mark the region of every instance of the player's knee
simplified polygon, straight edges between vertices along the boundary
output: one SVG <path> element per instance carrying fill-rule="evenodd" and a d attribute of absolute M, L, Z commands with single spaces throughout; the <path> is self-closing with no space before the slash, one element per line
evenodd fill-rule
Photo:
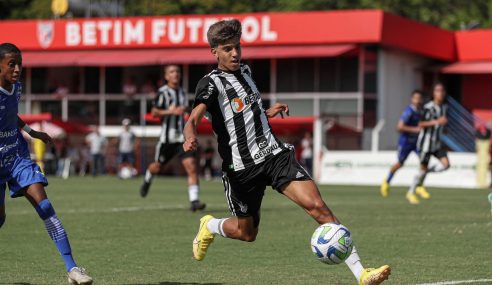
<path fill-rule="evenodd" d="M 257 235 L 257 231 L 244 231 L 241 236 L 241 240 L 248 242 L 254 242 L 256 239 Z"/>
<path fill-rule="evenodd" d="M 48 199 L 43 199 L 35 208 L 36 210 L 41 219 L 45 220 L 55 215 L 55 211 L 50 202 Z"/>
<path fill-rule="evenodd" d="M 6 216 L 4 215 L 2 216 L 0 216 L 0 229 L 2 227 L 5 222 L 6 218 Z"/>
<path fill-rule="evenodd" d="M 149 165 L 148 170 L 153 174 L 158 174 L 160 170 L 160 166 L 161 166 L 159 162 L 154 162 Z"/>

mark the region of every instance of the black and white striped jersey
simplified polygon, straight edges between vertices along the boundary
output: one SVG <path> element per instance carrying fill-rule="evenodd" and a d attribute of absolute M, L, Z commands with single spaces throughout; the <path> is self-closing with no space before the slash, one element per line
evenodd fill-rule
<path fill-rule="evenodd" d="M 169 115 L 161 118 L 161 122 L 162 126 L 160 135 L 159 140 L 162 143 L 183 143 L 184 139 L 183 130 L 185 122 L 183 116 Z M 171 106 L 174 105 L 178 107 L 180 106 L 187 107 L 188 103 L 185 92 L 182 88 L 176 90 L 165 85 L 158 89 L 158 93 L 154 101 L 153 107 L 160 109 L 167 109 Z"/>
<path fill-rule="evenodd" d="M 197 86 L 194 106 L 204 103 L 207 107 L 207 118 L 211 119 L 213 128 L 218 140 L 218 150 L 223 160 L 223 169 L 238 171 L 262 163 L 269 157 L 280 153 L 285 147 L 273 134 L 263 107 L 260 94 L 252 78 L 249 66 L 242 64 L 239 70 L 231 73 L 216 69 L 201 79 Z"/>
<path fill-rule="evenodd" d="M 418 148 L 421 153 L 425 153 L 434 152 L 440 150 L 442 146 L 441 140 L 442 138 L 444 126 L 440 125 L 436 125 L 424 128 L 420 131 L 417 144 Z M 448 108 L 446 104 L 439 105 L 431 101 L 424 105 L 422 112 L 421 120 L 422 122 L 434 120 L 447 115 L 447 108 Z"/>

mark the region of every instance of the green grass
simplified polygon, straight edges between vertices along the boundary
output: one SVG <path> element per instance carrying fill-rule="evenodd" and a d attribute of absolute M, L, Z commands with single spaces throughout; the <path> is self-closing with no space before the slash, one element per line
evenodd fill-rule
<path fill-rule="evenodd" d="M 95 284 L 339 284 L 357 284 L 345 265 L 329 266 L 316 261 L 309 247 L 310 237 L 317 225 L 300 209 L 284 197 L 271 190 L 267 191 L 263 204 L 260 233 L 255 243 L 246 243 L 218 237 L 203 262 L 193 261 L 191 257 L 191 242 L 195 234 L 201 214 L 188 212 L 185 179 L 156 178 L 148 197 L 142 200 L 138 195 L 140 179 L 125 181 L 110 177 L 95 178 L 71 178 L 65 181 L 51 177 L 48 194 L 69 235 L 74 255 L 79 265 L 84 266 L 95 279 Z M 351 231 L 365 266 L 392 265 L 393 271 L 389 284 L 411 284 L 442 281 L 492 278 L 492 219 L 486 190 L 442 189 L 430 189 L 433 198 L 415 207 L 406 203 L 403 188 L 394 188 L 389 199 L 380 198 L 376 187 L 321 186 L 324 199 L 341 220 Z M 7 220 L 0 232 L 0 284 L 66 284 L 63 263 L 37 215 L 24 198 L 6 200 Z M 228 215 L 221 182 L 202 182 L 202 200 L 209 204 L 207 212 L 219 217 Z"/>

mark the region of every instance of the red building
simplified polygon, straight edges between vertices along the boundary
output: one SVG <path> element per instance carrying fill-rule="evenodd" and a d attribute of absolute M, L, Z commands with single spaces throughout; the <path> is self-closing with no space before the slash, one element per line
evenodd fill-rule
<path fill-rule="evenodd" d="M 480 30 L 452 32 L 376 10 L 349 10 L 294 13 L 264 13 L 229 15 L 182 15 L 172 16 L 52 20 L 0 21 L 0 42 L 13 42 L 23 50 L 24 68 L 24 112 L 29 113 L 49 112 L 66 120 L 106 126 L 117 125 L 121 119 L 121 106 L 126 104 L 132 109 L 136 119 L 143 118 L 152 96 L 150 92 L 162 78 L 162 65 L 173 63 L 181 65 L 183 72 L 183 86 L 188 90 L 191 101 L 197 81 L 213 67 L 214 59 L 210 54 L 206 39 L 206 29 L 218 19 L 236 17 L 243 22 L 243 57 L 252 67 L 254 77 L 266 103 L 270 104 L 278 100 L 291 104 L 293 115 L 297 117 L 323 116 L 330 119 L 345 130 L 352 130 L 356 137 L 333 145 L 338 148 L 354 149 L 367 148 L 366 130 L 372 129 L 377 121 L 384 119 L 387 123 L 381 133 L 380 147 L 384 149 L 394 148 L 397 134 L 394 127 L 414 88 L 429 90 L 431 85 L 438 80 L 444 81 L 450 95 L 459 101 L 469 110 L 482 114 L 492 111 L 491 87 L 492 83 L 492 30 Z M 137 87 L 137 93 L 130 98 L 123 94 L 123 84 L 131 80 Z"/>

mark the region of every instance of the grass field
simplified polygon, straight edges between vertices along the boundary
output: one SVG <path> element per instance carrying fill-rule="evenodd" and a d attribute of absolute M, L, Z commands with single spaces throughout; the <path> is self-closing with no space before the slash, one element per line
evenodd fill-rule
<path fill-rule="evenodd" d="M 195 234 L 201 213 L 189 213 L 184 179 L 164 178 L 155 179 L 149 196 L 143 200 L 138 195 L 140 179 L 123 181 L 111 177 L 94 178 L 71 178 L 65 181 L 51 177 L 48 195 L 69 234 L 74 254 L 79 265 L 85 267 L 95 279 L 95 284 L 209 284 L 357 284 L 345 265 L 329 266 L 318 262 L 312 255 L 309 245 L 310 237 L 317 225 L 302 210 L 274 191 L 268 190 L 263 203 L 261 229 L 256 243 L 246 243 L 218 237 L 203 262 L 197 262 L 191 259 L 191 242 Z M 378 266 L 386 263 L 392 265 L 393 271 L 389 284 L 414 284 L 453 280 L 492 279 L 492 219 L 487 194 L 491 191 L 454 189 L 430 189 L 433 198 L 416 207 L 406 203 L 403 188 L 394 188 L 390 198 L 383 200 L 375 187 L 350 187 L 322 186 L 321 190 L 324 198 L 340 219 L 351 231 L 365 266 Z M 7 220 L 0 232 L 0 284 L 66 284 L 63 264 L 42 223 L 26 200 L 6 198 Z M 220 182 L 202 182 L 202 200 L 210 204 L 206 213 L 220 217 L 228 214 Z"/>

